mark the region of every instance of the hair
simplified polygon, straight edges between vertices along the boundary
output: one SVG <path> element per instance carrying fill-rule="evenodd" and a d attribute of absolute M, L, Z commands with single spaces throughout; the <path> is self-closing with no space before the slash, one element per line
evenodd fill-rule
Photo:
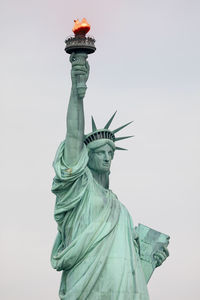
<path fill-rule="evenodd" d="M 97 149 L 105 145 L 109 145 L 112 149 L 114 153 L 115 149 L 115 145 L 113 141 L 109 139 L 98 139 L 100 140 L 96 140 L 92 142 L 90 142 L 87 146 L 89 158 L 93 152 Z"/>

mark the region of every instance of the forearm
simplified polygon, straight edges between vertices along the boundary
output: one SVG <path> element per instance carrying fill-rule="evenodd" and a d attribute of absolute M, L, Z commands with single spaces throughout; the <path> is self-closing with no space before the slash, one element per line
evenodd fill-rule
<path fill-rule="evenodd" d="M 83 98 L 79 98 L 77 94 L 77 91 L 72 87 L 69 104 L 68 106 L 66 123 L 67 125 L 67 138 L 80 139 L 84 140 L 83 139 L 84 133 L 84 115 L 83 102 Z"/>
<path fill-rule="evenodd" d="M 72 78 L 72 86 L 70 98 L 68 106 L 66 123 L 67 127 L 67 131 L 65 144 L 64 157 L 66 163 L 71 166 L 75 164 L 79 160 L 80 153 L 83 147 L 84 135 L 84 115 L 83 100 L 85 95 L 86 89 L 86 82 L 88 78 L 89 74 L 89 66 L 86 60 L 87 56 L 88 55 L 84 54 L 78 53 L 80 54 L 73 54 L 69 57 L 72 64 L 71 76 Z"/>
<path fill-rule="evenodd" d="M 75 164 L 77 162 L 78 158 L 83 146 L 84 132 L 84 118 L 83 99 L 79 98 L 76 91 L 72 88 L 71 93 L 69 104 L 68 106 L 67 117 L 66 124 L 67 122 L 67 129 L 65 145 L 64 157 L 66 162 L 71 165 Z"/>

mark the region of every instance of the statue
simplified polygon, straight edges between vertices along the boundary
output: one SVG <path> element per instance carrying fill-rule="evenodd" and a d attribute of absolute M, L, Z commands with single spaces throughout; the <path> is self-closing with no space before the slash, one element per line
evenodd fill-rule
<path fill-rule="evenodd" d="M 169 254 L 167 248 L 169 237 L 141 224 L 134 229 L 132 219 L 124 205 L 119 201 L 117 197 L 109 188 L 109 177 L 111 164 L 115 151 L 122 148 L 116 147 L 115 141 L 126 138 L 118 138 L 114 135 L 129 123 L 113 131 L 109 130 L 114 114 L 103 129 L 98 129 L 93 118 L 92 121 L 92 133 L 85 136 L 84 127 L 84 108 L 83 104 L 86 90 L 86 84 L 89 74 L 89 66 L 86 53 L 79 51 L 70 53 L 70 61 L 72 66 L 71 73 L 72 86 L 67 115 L 67 131 L 65 140 L 59 147 L 53 164 L 56 174 L 53 182 L 52 191 L 56 195 L 55 214 L 55 219 L 58 225 L 58 233 L 53 247 L 51 259 L 52 266 L 58 271 L 62 271 L 62 275 L 59 294 L 60 299 L 65 300 L 130 300 L 145 300 L 149 299 L 147 288 L 147 283 L 154 269 L 162 264 Z"/>

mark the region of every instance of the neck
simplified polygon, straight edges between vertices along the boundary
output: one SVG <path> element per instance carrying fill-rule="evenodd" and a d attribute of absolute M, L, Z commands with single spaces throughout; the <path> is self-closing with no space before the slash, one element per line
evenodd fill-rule
<path fill-rule="evenodd" d="M 100 173 L 95 171 L 91 169 L 92 174 L 94 178 L 100 185 L 106 189 L 110 188 L 109 187 L 109 173 Z"/>

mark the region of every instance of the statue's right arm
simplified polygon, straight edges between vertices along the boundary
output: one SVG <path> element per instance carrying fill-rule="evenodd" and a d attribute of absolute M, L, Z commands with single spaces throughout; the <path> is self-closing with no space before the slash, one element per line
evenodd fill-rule
<path fill-rule="evenodd" d="M 72 85 L 70 98 L 68 106 L 66 124 L 67 122 L 67 130 L 65 142 L 64 155 L 64 159 L 66 163 L 70 166 L 75 165 L 79 159 L 80 153 L 83 147 L 84 135 L 84 115 L 83 100 L 86 92 L 86 88 L 77 88 L 77 81 L 86 83 L 89 75 L 89 65 L 87 61 L 86 62 L 87 55 L 81 54 L 76 54 L 72 53 L 70 57 L 70 61 L 72 64 L 71 77 L 72 81 Z"/>

